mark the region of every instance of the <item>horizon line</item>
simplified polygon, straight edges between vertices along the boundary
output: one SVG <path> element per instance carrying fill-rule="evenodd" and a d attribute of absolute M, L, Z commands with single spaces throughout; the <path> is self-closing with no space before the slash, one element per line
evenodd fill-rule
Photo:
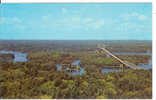
<path fill-rule="evenodd" d="M 52 40 L 59 41 L 63 41 L 61 40 L 65 41 L 63 40 L 68 41 L 75 41 L 73 40 L 77 41 L 91 41 L 89 40 L 94 41 L 114 41 L 112 40 L 117 41 L 125 40 L 124 41 L 127 39 L 122 39 L 121 40 L 119 39 L 120 40 L 116 39 L 111 39 L 113 40 L 109 39 L 104 39 L 106 40 L 100 39 L 81 39 L 83 40 L 79 39 L 81 40 L 76 39 L 78 40 L 74 39 L 72 40 L 70 39 L 66 40 L 68 39 L 0 39 L 0 42 L 2 40 L 6 41 L 4 40 L 9 41 L 15 41 L 13 40 L 17 41 L 15 40 L 28 41 L 33 41 L 31 40 L 36 41 L 51 41 L 49 40 L 54 41 Z M 146 39 L 144 40 L 140 40 L 132 39 L 128 39 L 126 40 L 129 41 L 153 41 L 151 40 Z"/>

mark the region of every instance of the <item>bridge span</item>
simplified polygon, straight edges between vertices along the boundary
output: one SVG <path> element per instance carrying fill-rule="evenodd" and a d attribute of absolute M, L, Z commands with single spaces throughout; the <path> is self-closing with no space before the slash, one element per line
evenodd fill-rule
<path fill-rule="evenodd" d="M 139 69 L 136 65 L 127 61 L 122 60 L 116 56 L 106 49 L 102 47 L 98 46 L 99 49 L 105 52 L 117 60 L 124 65 L 130 68 L 135 70 L 138 69 Z M 124 66 L 123 65 L 123 67 L 124 67 Z"/>

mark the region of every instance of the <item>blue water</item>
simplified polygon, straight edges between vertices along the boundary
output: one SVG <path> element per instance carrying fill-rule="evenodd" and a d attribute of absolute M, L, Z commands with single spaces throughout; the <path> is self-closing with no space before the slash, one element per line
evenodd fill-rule
<path fill-rule="evenodd" d="M 73 72 L 72 72 L 68 74 L 75 75 L 83 75 L 84 73 L 84 68 L 82 66 L 80 69 L 80 72 L 75 72 L 77 71 Z"/>
<path fill-rule="evenodd" d="M 68 74 L 75 75 L 83 75 L 84 73 L 84 68 L 82 67 L 80 67 L 80 71 L 76 72 L 78 71 L 68 72 Z M 77 65 L 80 63 L 80 60 L 74 60 L 76 61 L 72 62 L 72 65 Z M 57 71 L 60 71 L 61 69 L 61 65 L 59 64 L 57 64 Z M 73 66 L 75 67 L 77 66 Z"/>
<path fill-rule="evenodd" d="M 72 65 L 78 65 L 80 62 L 80 60 L 74 60 L 76 61 L 72 62 Z"/>
<path fill-rule="evenodd" d="M 60 71 L 61 70 L 61 66 L 62 65 L 58 64 L 57 64 L 56 68 L 57 66 L 57 71 Z"/>
<path fill-rule="evenodd" d="M 23 53 L 10 51 L 0 50 L 0 54 L 13 54 L 15 58 L 14 57 L 13 62 L 27 62 L 27 53 Z M 148 55 L 152 56 L 152 53 L 150 52 L 140 52 L 142 53 L 138 52 L 113 52 L 113 54 L 118 55 Z M 142 65 L 138 65 L 138 67 L 145 70 L 150 69 L 152 69 L 152 59 L 153 58 L 149 59 L 149 63 L 147 64 Z M 81 65 L 80 70 L 79 72 L 69 72 L 69 74 L 76 75 L 83 75 L 84 73 L 84 69 Z M 113 69 L 103 68 L 102 71 L 103 73 L 112 72 L 117 72 L 121 70 L 119 69 Z M 76 61 L 72 62 L 72 65 L 78 65 L 80 62 L 80 60 L 74 60 Z M 58 71 L 62 70 L 61 69 L 61 67 L 58 63 L 57 68 Z"/>
<path fill-rule="evenodd" d="M 149 64 L 138 65 L 138 67 L 145 70 L 152 69 L 152 59 L 150 59 L 148 63 Z"/>
<path fill-rule="evenodd" d="M 145 53 L 130 52 L 116 52 L 113 54 L 118 55 L 148 55 L 152 56 L 152 53 L 151 52 Z M 153 58 L 149 59 L 149 63 L 147 64 L 142 65 L 138 65 L 138 67 L 145 70 L 150 69 L 152 69 L 152 59 Z M 120 69 L 116 68 L 111 68 L 113 69 L 107 68 L 103 68 L 101 71 L 104 73 L 113 72 L 117 72 L 122 71 Z M 80 72 L 71 72 L 68 74 L 77 75 L 83 75 L 84 73 L 84 69 L 82 66 L 80 69 Z M 78 65 L 80 62 L 80 60 L 76 60 L 71 64 L 74 65 Z M 58 63 L 57 68 L 57 70 L 60 71 L 61 69 L 61 67 Z"/>
<path fill-rule="evenodd" d="M 0 53 L 1 54 L 13 54 L 15 58 L 14 57 L 13 62 L 27 62 L 27 53 L 23 53 L 10 51 L 1 50 Z"/>
<path fill-rule="evenodd" d="M 150 52 L 113 52 L 114 55 L 152 55 L 152 53 Z"/>
<path fill-rule="evenodd" d="M 113 68 L 111 69 L 107 68 L 103 68 L 102 71 L 103 73 L 114 72 L 119 72 L 120 70 L 121 69 Z"/>

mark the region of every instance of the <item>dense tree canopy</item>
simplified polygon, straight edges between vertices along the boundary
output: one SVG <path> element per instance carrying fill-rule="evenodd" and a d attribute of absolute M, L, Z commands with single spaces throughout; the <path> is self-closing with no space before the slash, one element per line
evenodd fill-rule
<path fill-rule="evenodd" d="M 70 54 L 54 52 L 37 52 L 35 53 L 30 53 L 28 57 L 29 61 L 21 63 L 9 62 L 0 62 L 0 98 L 93 98 L 91 99 L 99 98 L 97 99 L 104 98 L 152 98 L 152 70 L 127 70 L 124 72 L 118 72 L 102 73 L 99 65 L 99 67 L 96 65 L 106 64 L 110 64 L 116 60 L 110 60 L 110 58 L 100 57 L 96 59 L 92 59 L 96 56 L 100 56 L 97 54 Z M 56 65 L 60 62 L 70 62 L 78 58 L 87 62 L 81 62 L 85 69 L 85 73 L 82 75 L 71 75 L 66 72 L 62 71 L 57 71 Z M 132 60 L 132 56 L 127 59 Z"/>

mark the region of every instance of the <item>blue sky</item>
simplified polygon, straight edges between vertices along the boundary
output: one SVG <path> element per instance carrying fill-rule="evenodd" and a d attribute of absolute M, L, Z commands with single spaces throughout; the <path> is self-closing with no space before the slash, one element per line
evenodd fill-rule
<path fill-rule="evenodd" d="M 152 3 L 116 3 L 105 3 L 97 4 L 93 3 L 83 4 L 75 4 L 69 3 L 71 4 L 0 4 L 0 39 L 15 40 L 152 40 Z"/>

